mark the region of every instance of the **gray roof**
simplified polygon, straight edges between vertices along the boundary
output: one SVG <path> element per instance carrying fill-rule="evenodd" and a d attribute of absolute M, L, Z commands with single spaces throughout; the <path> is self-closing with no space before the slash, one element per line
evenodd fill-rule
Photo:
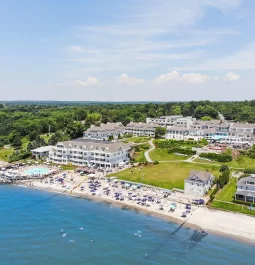
<path fill-rule="evenodd" d="M 53 149 L 55 147 L 53 146 L 44 146 L 31 150 L 31 152 L 47 152 Z"/>
<path fill-rule="evenodd" d="M 126 125 L 126 129 L 153 129 L 160 126 L 157 126 L 159 125 L 144 123 L 136 123 L 132 122 Z"/>
<path fill-rule="evenodd" d="M 230 127 L 233 128 L 255 128 L 255 124 L 249 123 L 231 123 Z"/>
<path fill-rule="evenodd" d="M 249 176 L 244 178 L 241 178 L 237 183 L 238 186 L 246 185 L 247 180 L 248 181 L 253 182 L 255 182 L 255 174 L 253 174 Z"/>
<path fill-rule="evenodd" d="M 57 145 L 62 144 L 68 149 L 69 148 L 73 148 L 80 149 L 88 151 L 97 151 L 101 150 L 104 151 L 111 153 L 113 153 L 123 149 L 125 150 L 129 150 L 131 148 L 131 144 L 121 142 L 101 141 L 96 140 L 78 139 L 73 139 L 75 140 L 59 142 Z M 108 150 L 105 149 L 108 148 Z"/>
<path fill-rule="evenodd" d="M 105 124 L 101 124 L 100 126 L 94 126 L 89 128 L 84 132 L 87 133 L 105 133 L 113 131 L 124 131 L 124 126 L 120 123 L 109 123 Z"/>
<path fill-rule="evenodd" d="M 202 182 L 206 182 L 210 180 L 214 179 L 214 176 L 209 172 L 193 170 L 191 170 L 190 173 L 189 177 L 185 180 L 188 181 L 197 182 L 201 183 Z"/>

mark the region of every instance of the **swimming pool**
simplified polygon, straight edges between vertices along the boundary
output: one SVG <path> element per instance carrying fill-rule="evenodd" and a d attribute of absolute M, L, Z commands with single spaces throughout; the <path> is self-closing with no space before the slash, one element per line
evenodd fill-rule
<path fill-rule="evenodd" d="M 32 175 L 45 174 L 49 172 L 50 170 L 50 169 L 43 167 L 36 167 L 32 168 L 29 169 L 25 170 L 24 169 L 24 173 L 28 175 Z"/>

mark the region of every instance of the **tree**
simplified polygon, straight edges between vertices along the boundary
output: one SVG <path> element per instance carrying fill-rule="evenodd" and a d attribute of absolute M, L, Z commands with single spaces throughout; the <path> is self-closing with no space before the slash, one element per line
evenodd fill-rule
<path fill-rule="evenodd" d="M 203 116 L 202 118 L 201 116 L 201 120 L 205 121 L 209 121 L 213 119 L 209 116 Z"/>
<path fill-rule="evenodd" d="M 114 139 L 113 135 L 111 135 L 108 137 L 108 141 L 112 141 Z"/>
<path fill-rule="evenodd" d="M 20 148 L 22 144 L 20 136 L 16 135 L 13 140 L 12 142 L 12 146 L 15 148 Z"/>
<path fill-rule="evenodd" d="M 174 105 L 171 107 L 170 114 L 173 115 L 181 115 L 181 107 L 178 105 Z"/>
<path fill-rule="evenodd" d="M 221 172 L 229 171 L 229 166 L 224 164 L 222 165 L 221 166 L 219 170 Z"/>
<path fill-rule="evenodd" d="M 28 136 L 30 141 L 32 141 L 36 139 L 38 135 L 39 134 L 35 131 L 31 131 Z"/>
<path fill-rule="evenodd" d="M 166 133 L 166 128 L 164 127 L 156 127 L 155 130 L 155 138 L 158 138 L 164 136 Z"/>

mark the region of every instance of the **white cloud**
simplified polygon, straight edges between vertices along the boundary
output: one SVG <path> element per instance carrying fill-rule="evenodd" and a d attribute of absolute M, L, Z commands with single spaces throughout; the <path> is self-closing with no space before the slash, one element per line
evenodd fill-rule
<path fill-rule="evenodd" d="M 187 73 L 182 75 L 178 72 L 177 71 L 173 71 L 166 74 L 161 75 L 153 80 L 154 83 L 162 84 L 171 81 L 178 81 L 176 82 L 182 81 L 187 83 L 196 84 L 200 84 L 205 82 L 211 78 L 207 75 L 197 74 L 191 73 Z"/>
<path fill-rule="evenodd" d="M 134 77 L 130 77 L 126 74 L 122 73 L 117 79 L 117 83 L 123 85 L 132 86 L 136 85 L 140 85 L 145 84 L 145 80 Z"/>
<path fill-rule="evenodd" d="M 84 81 L 80 80 L 76 80 L 75 83 L 76 86 L 81 86 L 85 87 L 99 85 L 100 83 L 98 79 L 94 77 L 89 77 Z"/>
<path fill-rule="evenodd" d="M 189 74 L 183 74 L 182 76 L 182 80 L 188 83 L 196 84 L 200 84 L 205 82 L 208 81 L 209 77 L 208 75 L 197 74 L 191 73 Z"/>
<path fill-rule="evenodd" d="M 173 72 L 170 72 L 166 74 L 161 75 L 153 80 L 154 83 L 162 84 L 170 81 L 179 81 L 181 80 L 181 76 L 179 72 L 175 71 L 171 71 Z"/>
<path fill-rule="evenodd" d="M 81 53 L 85 51 L 81 48 L 82 47 L 77 46 L 70 46 L 69 49 L 71 52 L 76 53 Z"/>
<path fill-rule="evenodd" d="M 225 75 L 224 80 L 227 81 L 235 81 L 241 78 L 240 77 L 239 75 L 232 72 L 229 72 Z"/>

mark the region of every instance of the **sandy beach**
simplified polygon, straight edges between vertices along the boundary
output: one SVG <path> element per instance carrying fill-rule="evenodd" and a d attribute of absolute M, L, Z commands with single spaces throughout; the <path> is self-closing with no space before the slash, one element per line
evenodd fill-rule
<path fill-rule="evenodd" d="M 255 243 L 255 218 L 253 217 L 237 213 L 227 212 L 218 210 L 210 209 L 204 206 L 200 206 L 192 205 L 190 213 L 186 217 L 182 217 L 187 202 L 171 194 L 168 198 L 163 197 L 161 191 L 155 187 L 155 190 L 143 189 L 132 191 L 133 196 L 142 198 L 145 194 L 154 196 L 160 200 L 160 203 L 153 202 L 148 205 L 144 205 L 138 204 L 136 200 L 130 199 L 129 194 L 132 190 L 121 189 L 120 185 L 118 186 L 113 183 L 109 185 L 107 180 L 103 178 L 98 178 L 101 186 L 93 196 L 89 187 L 91 180 L 86 176 L 82 176 L 73 173 L 65 179 L 65 184 L 63 185 L 52 181 L 48 178 L 42 181 L 34 181 L 19 183 L 22 185 L 30 188 L 59 193 L 67 195 L 85 198 L 97 201 L 109 203 L 115 206 L 137 211 L 160 218 L 164 219 L 193 228 L 200 228 L 208 232 L 219 234 L 250 242 Z M 123 200 L 116 200 L 114 193 L 122 191 L 123 195 Z M 169 211 L 169 206 L 173 201 L 178 205 L 174 211 Z M 107 184 L 112 193 L 106 194 L 102 191 L 104 191 Z M 53 177 L 56 179 L 62 176 L 60 175 Z"/>

